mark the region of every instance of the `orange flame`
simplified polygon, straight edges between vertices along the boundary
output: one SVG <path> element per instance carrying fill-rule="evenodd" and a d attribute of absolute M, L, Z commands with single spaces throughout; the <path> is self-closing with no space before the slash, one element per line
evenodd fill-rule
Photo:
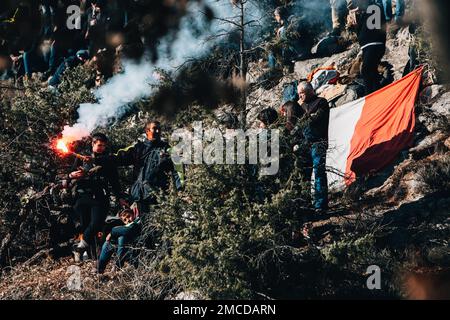
<path fill-rule="evenodd" d="M 63 139 L 59 139 L 56 146 L 57 149 L 64 153 L 68 153 L 69 151 L 69 150 L 64 140 Z"/>

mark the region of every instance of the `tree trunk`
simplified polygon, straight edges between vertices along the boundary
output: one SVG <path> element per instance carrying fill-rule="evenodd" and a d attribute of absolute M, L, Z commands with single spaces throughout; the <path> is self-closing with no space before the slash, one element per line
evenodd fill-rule
<path fill-rule="evenodd" d="M 247 74 L 247 64 L 245 50 L 245 0 L 240 1 L 240 32 L 241 30 L 240 39 L 240 77 L 244 84 L 245 83 Z M 241 89 L 240 114 L 241 112 L 241 126 L 244 130 L 246 127 L 246 118 L 247 114 L 246 105 L 247 93 L 245 84 Z"/>

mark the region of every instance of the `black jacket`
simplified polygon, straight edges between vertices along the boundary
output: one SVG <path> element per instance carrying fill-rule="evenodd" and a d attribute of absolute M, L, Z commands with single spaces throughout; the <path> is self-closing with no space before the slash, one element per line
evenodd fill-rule
<path fill-rule="evenodd" d="M 312 143 L 319 142 L 328 141 L 328 137 L 329 115 L 330 113 L 328 101 L 326 99 L 318 97 L 314 97 L 311 101 L 301 104 L 301 114 L 300 119 L 297 124 L 295 130 L 301 130 L 301 131 L 306 142 Z"/>
<path fill-rule="evenodd" d="M 358 40 L 361 47 L 365 45 L 370 43 L 379 42 L 385 44 L 387 39 L 386 30 L 386 20 L 383 7 L 377 3 L 373 3 L 370 5 L 374 5 L 379 7 L 380 13 L 381 25 L 381 29 L 375 29 L 370 29 L 368 24 L 374 20 L 373 14 L 369 14 L 365 9 L 359 17 L 358 22 Z"/>
<path fill-rule="evenodd" d="M 120 166 L 133 166 L 133 177 L 135 181 L 130 192 L 134 201 L 140 201 L 145 200 L 151 197 L 152 192 L 159 190 L 157 189 L 167 190 L 170 184 L 169 177 L 173 178 L 176 188 L 180 189 L 182 184 L 180 174 L 176 171 L 169 154 L 170 148 L 169 144 L 161 140 L 155 141 L 146 140 L 142 142 L 140 141 L 127 148 L 119 150 L 116 154 L 112 155 L 112 160 L 115 165 Z"/>
<path fill-rule="evenodd" d="M 86 195 L 91 196 L 100 201 L 109 201 L 110 191 L 110 186 L 113 193 L 116 197 L 118 199 L 123 197 L 122 189 L 120 183 L 117 168 L 113 162 L 104 157 L 103 158 L 102 165 L 96 165 L 95 161 L 85 162 L 77 158 L 74 163 L 71 171 L 77 171 L 80 166 L 88 173 L 83 178 L 74 180 L 74 186 L 77 197 L 78 196 Z M 97 155 L 93 155 L 94 159 L 98 158 Z"/>

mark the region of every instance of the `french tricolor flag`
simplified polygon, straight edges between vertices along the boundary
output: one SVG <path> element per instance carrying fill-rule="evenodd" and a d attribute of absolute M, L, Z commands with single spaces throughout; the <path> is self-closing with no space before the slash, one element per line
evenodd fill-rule
<path fill-rule="evenodd" d="M 395 160 L 400 152 L 411 145 L 413 141 L 415 124 L 415 115 L 414 108 L 422 77 L 423 67 L 420 67 L 408 75 L 386 87 L 363 98 L 330 110 L 329 133 L 329 148 L 327 156 L 327 166 L 333 168 L 332 172 L 327 173 L 330 186 L 337 186 L 350 185 L 359 176 L 378 171 Z"/>

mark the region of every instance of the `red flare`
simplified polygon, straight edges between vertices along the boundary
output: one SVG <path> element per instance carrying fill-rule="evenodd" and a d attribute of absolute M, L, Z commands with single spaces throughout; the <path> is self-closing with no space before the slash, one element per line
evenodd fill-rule
<path fill-rule="evenodd" d="M 56 147 L 58 150 L 65 154 L 69 153 L 69 149 L 66 144 L 64 140 L 63 139 L 59 139 L 57 142 Z"/>

